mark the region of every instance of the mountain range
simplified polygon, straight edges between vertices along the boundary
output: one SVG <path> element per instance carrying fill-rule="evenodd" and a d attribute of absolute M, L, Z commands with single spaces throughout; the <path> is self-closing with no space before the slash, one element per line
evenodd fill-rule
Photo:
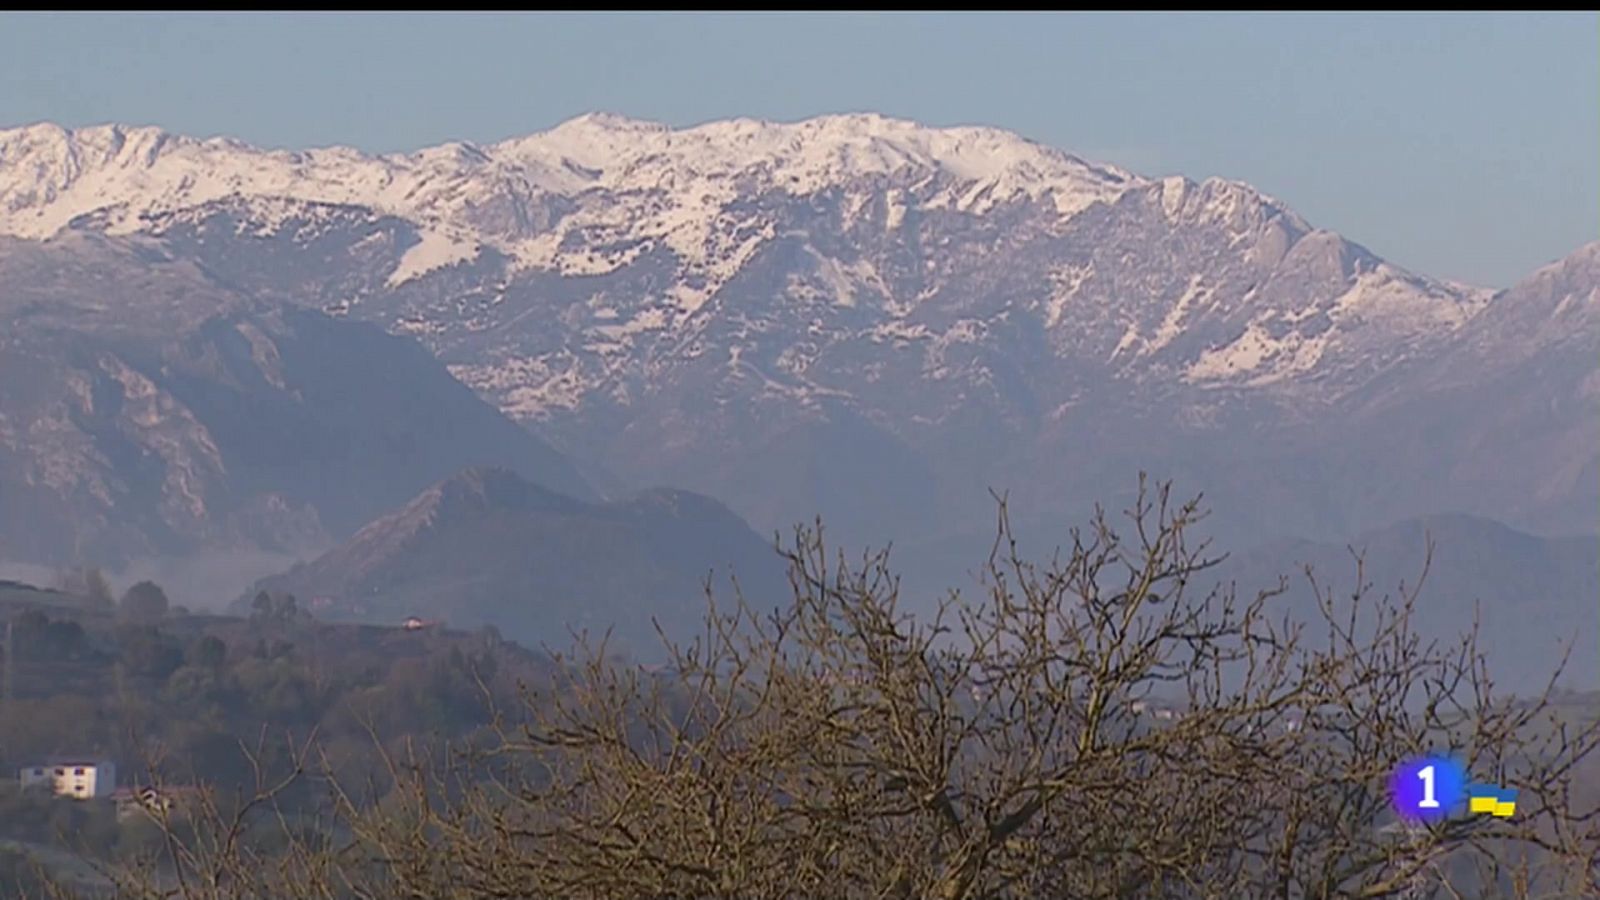
<path fill-rule="evenodd" d="M 0 131 L 0 309 L 9 339 L 0 348 L 0 474 L 26 502 L 0 500 L 0 539 L 36 558 L 261 541 L 327 547 L 461 467 L 512 463 L 523 476 L 587 502 L 665 484 L 717 498 L 763 533 L 821 513 L 839 542 L 974 549 L 992 532 L 993 491 L 1010 491 L 1013 518 L 1046 535 L 1081 519 L 1093 501 L 1124 502 L 1140 469 L 1207 497 L 1222 542 L 1247 549 L 1291 536 L 1331 544 L 1403 521 L 1451 513 L 1498 521 L 1536 537 L 1594 533 L 1600 502 L 1600 244 L 1586 246 L 1500 291 L 1409 273 L 1242 182 L 1142 176 L 989 128 L 935 128 L 875 115 L 828 116 L 790 124 L 741 119 L 683 128 L 593 114 L 527 137 L 381 156 L 340 148 L 289 152 L 120 125 L 70 130 L 47 124 Z M 83 350 L 70 372 L 29 356 L 44 332 L 117 345 L 121 369 Z M 413 441 L 441 443 L 391 473 L 378 421 L 414 421 Z M 88 424 L 78 399 L 98 391 L 117 406 L 118 424 Z M 407 378 L 451 396 L 462 420 L 443 419 Z M 273 353 L 317 370 L 273 384 Z M 229 412 L 259 399 L 267 411 L 255 432 Z M 50 371 L 16 398 L 10 371 Z M 186 497 L 208 483 L 203 511 Z"/>

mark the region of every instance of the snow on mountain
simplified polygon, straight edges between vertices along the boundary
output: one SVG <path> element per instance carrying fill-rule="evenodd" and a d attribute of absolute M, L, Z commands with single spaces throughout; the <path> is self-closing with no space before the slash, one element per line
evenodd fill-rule
<path fill-rule="evenodd" d="M 408 219 L 431 232 L 417 258 L 406 260 L 393 274 L 396 283 L 450 261 L 470 258 L 473 239 L 498 247 L 526 265 L 557 268 L 568 274 L 600 274 L 626 262 L 628 249 L 563 254 L 563 238 L 576 231 L 603 233 L 611 244 L 661 240 L 691 266 L 728 275 L 726 263 L 748 253 L 742 242 L 730 241 L 722 211 L 757 184 L 803 195 L 850 180 L 875 177 L 944 184 L 926 205 L 977 211 L 1018 196 L 1048 197 L 1065 216 L 1141 182 L 1125 171 L 1090 163 L 988 127 L 935 129 L 874 115 L 830 116 L 789 125 L 744 119 L 680 129 L 608 115 L 588 115 L 542 133 L 482 147 L 457 142 L 405 155 L 371 156 L 343 147 L 298 152 L 261 150 L 227 139 L 196 140 L 152 128 L 112 125 L 70 130 L 47 124 L 0 131 L 0 234 L 46 238 L 86 213 L 104 213 L 112 233 L 139 230 L 147 217 L 230 197 L 288 198 L 324 204 L 355 205 Z M 531 211 L 536 207 L 575 205 L 561 229 Z"/>
<path fill-rule="evenodd" d="M 1525 333 L 1530 352 L 1555 338 L 1512 298 L 1403 271 L 1242 182 L 1141 177 L 987 127 L 934 128 L 876 115 L 837 115 L 784 124 L 742 118 L 685 128 L 591 114 L 538 134 L 485 145 L 458 143 L 383 157 L 340 148 L 287 152 L 114 125 L 68 131 L 48 124 L 0 132 L 0 234 L 48 243 L 77 230 L 136 237 L 245 293 L 370 321 L 423 342 L 458 379 L 586 464 L 627 484 L 671 483 L 720 496 L 764 526 L 808 514 L 830 495 L 883 518 L 882 524 L 933 516 L 919 504 L 940 484 L 1098 478 L 1091 469 L 1063 473 L 1050 462 L 1089 432 L 1112 455 L 1158 438 L 1308 422 L 1410 387 L 1432 363 L 1479 341 L 1491 357 L 1504 336 Z M 850 459 L 857 469 L 837 483 L 804 454 Z M 773 459 L 789 459 L 794 478 L 772 478 Z"/>
<path fill-rule="evenodd" d="M 1371 362 L 1387 353 L 1403 351 L 1408 344 L 1448 336 L 1488 305 L 1491 291 L 1447 286 L 1415 277 L 1379 260 L 1355 269 L 1346 290 L 1336 296 L 1307 297 L 1308 302 L 1291 309 L 1268 308 L 1254 315 L 1241 334 L 1229 343 L 1205 351 L 1184 371 L 1184 378 L 1194 384 L 1237 383 L 1255 387 L 1280 382 L 1314 371 L 1338 343 L 1350 343 L 1359 361 Z M 1306 247 L 1318 241 L 1340 243 L 1338 237 L 1322 231 L 1302 243 Z M 1292 328 L 1312 320 L 1325 323 L 1325 329 Z M 1158 338 L 1171 336 L 1178 329 L 1168 320 Z M 1181 299 L 1173 312 L 1180 315 L 1188 304 Z"/>
<path fill-rule="evenodd" d="M 1199 185 L 1176 177 L 1153 182 L 1112 166 L 1094 164 L 992 127 L 934 128 L 876 115 L 838 115 L 785 124 L 740 118 L 683 129 L 594 113 L 541 133 L 485 146 L 455 143 L 403 155 L 371 156 L 343 147 L 298 152 L 261 150 L 227 139 L 198 140 L 157 130 L 113 125 L 71 130 L 44 124 L 0 132 L 0 234 L 43 239 L 88 216 L 111 234 L 170 228 L 174 215 L 221 202 L 245 203 L 251 233 L 270 236 L 290 217 L 305 227 L 318 208 L 357 207 L 404 220 L 417 230 L 415 240 L 386 274 L 383 285 L 392 289 L 442 268 L 473 262 L 487 246 L 508 257 L 508 272 L 546 270 L 573 279 L 615 274 L 660 250 L 672 256 L 671 282 L 661 291 L 675 322 L 692 316 L 784 231 L 777 196 L 835 203 L 834 229 L 853 233 L 868 214 L 890 235 L 912 231 L 930 214 L 1017 218 L 1008 211 L 1029 209 L 1033 228 L 1013 228 L 1019 240 L 1038 233 L 1053 237 L 1084 211 L 1120 202 L 1131 193 L 1155 193 L 1164 227 L 1218 230 L 1247 265 L 1271 266 L 1302 236 L 1338 242 L 1248 186 L 1214 179 Z M 1272 383 L 1305 371 L 1321 360 L 1331 337 L 1284 331 L 1270 310 L 1235 328 L 1225 341 L 1190 354 L 1183 376 L 1194 383 Z M 1377 264 L 1317 310 L 1293 310 L 1288 314 L 1351 320 L 1409 319 L 1402 328 L 1454 327 L 1477 298 L 1451 304 L 1450 290 Z M 795 290 L 827 293 L 848 307 L 862 293 L 878 296 L 887 319 L 903 318 L 916 303 L 887 286 L 876 260 L 824 257 L 812 246 L 820 284 L 797 284 Z M 1169 346 L 1190 320 L 1216 308 L 1220 290 L 1197 281 L 1150 323 L 1126 321 L 1109 355 L 1142 360 Z M 651 330 L 657 308 L 636 319 L 598 325 L 631 333 Z M 1048 326 L 1060 325 L 1067 296 L 1045 298 Z"/>

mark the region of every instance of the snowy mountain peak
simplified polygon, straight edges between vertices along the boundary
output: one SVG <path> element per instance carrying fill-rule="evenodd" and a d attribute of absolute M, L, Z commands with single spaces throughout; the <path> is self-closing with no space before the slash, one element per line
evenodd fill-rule
<path fill-rule="evenodd" d="M 876 115 L 825 116 L 789 124 L 741 118 L 680 129 L 600 112 L 573 119 L 547 131 L 486 146 L 452 143 L 404 155 L 372 156 L 344 146 L 297 151 L 264 151 L 230 139 L 195 140 L 151 127 L 104 125 L 70 130 L 48 124 L 0 131 L 0 233 L 29 237 L 47 237 L 83 213 L 125 206 L 131 228 L 141 214 L 202 204 L 229 195 L 291 197 L 308 201 L 359 205 L 421 221 L 449 221 L 475 231 L 462 208 L 484 206 L 518 183 L 538 194 L 572 196 L 599 185 L 615 191 L 724 194 L 729 186 L 711 183 L 742 178 L 799 196 L 868 178 L 900 178 L 912 184 L 939 177 L 957 186 L 983 181 L 991 204 L 1020 195 L 1058 194 L 1057 207 L 1067 215 L 1143 182 L 1116 167 L 1096 165 L 992 127 L 933 128 Z M 484 234 L 484 240 L 505 246 L 512 235 Z"/>
<path fill-rule="evenodd" d="M 1130 186 L 1139 179 L 1111 166 L 1094 166 L 1070 155 L 998 129 L 977 127 L 935 128 L 874 114 L 827 115 L 790 124 L 747 118 L 718 121 L 681 129 L 607 114 L 589 114 L 564 123 L 548 131 L 495 144 L 496 155 L 558 169 L 570 163 L 600 174 L 596 179 L 609 184 L 648 180 L 652 174 L 669 169 L 705 177 L 730 177 L 745 174 L 769 172 L 774 184 L 801 192 L 857 177 L 894 174 L 921 175 L 941 173 L 959 181 L 1011 178 L 1016 185 L 1068 187 Z"/>
<path fill-rule="evenodd" d="M 597 112 L 565 122 L 550 130 L 485 146 L 455 142 L 407 154 L 376 156 L 345 147 L 271 152 L 226 139 L 195 140 L 148 127 L 108 125 L 70 130 L 47 124 L 0 132 L 0 235 L 46 238 L 88 216 L 110 233 L 145 233 L 169 216 L 220 202 L 262 205 L 262 218 L 278 222 L 284 202 L 361 207 L 408 221 L 419 229 L 415 253 L 391 271 L 391 286 L 478 256 L 481 246 L 497 249 L 519 270 L 542 269 L 569 275 L 604 274 L 655 246 L 671 251 L 685 287 L 673 293 L 682 312 L 691 313 L 777 231 L 770 204 L 834 193 L 845 198 L 850 218 L 887 191 L 893 194 L 886 226 L 893 230 L 911 208 L 978 214 L 1012 203 L 1044 204 L 1059 222 L 1149 183 L 1121 169 L 1093 164 L 1003 130 L 981 127 L 936 128 L 873 114 L 828 115 L 789 124 L 740 118 L 682 128 Z M 766 212 L 749 204 L 754 197 L 770 197 Z"/>
<path fill-rule="evenodd" d="M 598 132 L 639 134 L 644 133 L 658 133 L 670 131 L 671 127 L 667 124 L 603 111 L 596 111 L 576 116 L 550 129 L 545 133 L 590 134 Z"/>

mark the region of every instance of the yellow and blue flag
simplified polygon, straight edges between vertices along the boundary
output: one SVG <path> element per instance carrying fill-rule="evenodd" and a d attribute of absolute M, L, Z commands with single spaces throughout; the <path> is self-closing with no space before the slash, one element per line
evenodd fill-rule
<path fill-rule="evenodd" d="M 1476 814 L 1489 814 L 1504 818 L 1512 816 L 1515 811 L 1515 801 L 1518 793 L 1517 789 L 1503 788 L 1496 785 L 1470 784 L 1467 788 L 1470 812 Z"/>

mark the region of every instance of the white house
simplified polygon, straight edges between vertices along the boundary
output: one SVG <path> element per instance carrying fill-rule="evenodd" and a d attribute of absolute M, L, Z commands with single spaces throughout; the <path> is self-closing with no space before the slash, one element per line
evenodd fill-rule
<path fill-rule="evenodd" d="M 1169 720 L 1176 718 L 1178 711 L 1172 707 L 1160 701 L 1151 701 L 1142 699 L 1134 701 L 1131 705 L 1132 712 L 1137 715 L 1149 714 L 1158 719 Z"/>
<path fill-rule="evenodd" d="M 56 795 L 80 799 L 101 798 L 110 797 L 116 788 L 115 765 L 109 761 L 99 760 L 70 759 L 22 768 L 19 773 L 19 780 L 22 787 L 49 786 Z"/>

